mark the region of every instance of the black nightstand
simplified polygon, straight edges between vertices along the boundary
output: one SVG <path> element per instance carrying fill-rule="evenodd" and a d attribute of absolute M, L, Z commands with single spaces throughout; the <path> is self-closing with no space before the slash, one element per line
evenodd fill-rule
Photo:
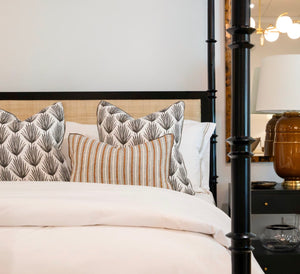
<path fill-rule="evenodd" d="M 277 184 L 274 189 L 252 189 L 251 192 L 252 210 L 252 214 L 300 214 L 300 190 L 290 190 L 282 188 L 281 184 Z M 252 252 L 265 273 L 278 274 L 300 274 L 300 251 L 299 247 L 296 251 L 288 252 L 271 252 L 263 248 L 259 240 L 254 240 L 253 245 L 256 249 Z"/>

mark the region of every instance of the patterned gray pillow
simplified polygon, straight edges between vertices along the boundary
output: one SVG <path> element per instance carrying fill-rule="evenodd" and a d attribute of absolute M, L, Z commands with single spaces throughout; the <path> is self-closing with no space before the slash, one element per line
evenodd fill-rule
<path fill-rule="evenodd" d="M 133 117 L 119 108 L 105 101 L 101 101 L 98 106 L 97 111 L 97 123 L 99 138 L 100 141 L 115 146 L 132 146 L 154 140 L 166 134 L 174 134 L 174 145 L 172 151 L 170 166 L 169 171 L 171 185 L 174 190 L 194 195 L 190 180 L 187 178 L 187 174 L 183 158 L 178 149 L 181 141 L 181 137 L 184 117 L 184 102 L 180 101 L 158 112 L 152 113 L 144 117 L 135 120 Z"/>
<path fill-rule="evenodd" d="M 5 181 L 18 181 L 22 180 L 43 181 L 69 181 L 70 177 L 70 171 L 65 159 L 60 150 L 64 135 L 65 130 L 64 119 L 64 112 L 62 103 L 56 103 L 42 110 L 38 113 L 29 118 L 24 121 L 20 121 L 15 115 L 4 110 L 0 110 L 0 180 Z"/>

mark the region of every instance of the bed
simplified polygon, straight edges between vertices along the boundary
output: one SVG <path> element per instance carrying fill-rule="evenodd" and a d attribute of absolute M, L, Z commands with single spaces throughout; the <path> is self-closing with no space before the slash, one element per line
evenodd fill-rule
<path fill-rule="evenodd" d="M 242 230 L 234 222 L 231 230 L 231 219 L 215 205 L 217 177 L 216 170 L 216 136 L 214 132 L 215 114 L 214 35 L 214 1 L 208 1 L 208 90 L 194 92 L 1 92 L 0 136 L 1 146 L 0 160 L 1 164 L 0 203 L 0 273 L 8 274 L 85 273 L 263 273 L 253 256 L 251 272 L 251 236 L 248 231 L 247 212 L 241 215 Z M 240 141 L 235 135 L 232 140 L 235 156 L 232 161 L 234 172 L 249 174 L 248 159 L 243 152 L 250 144 L 250 139 Z M 237 177 L 233 179 L 233 222 L 239 217 L 234 208 L 248 206 L 247 191 L 250 179 L 244 176 L 244 190 L 236 184 Z M 237 109 L 236 115 L 247 115 L 246 106 Z M 239 52 L 235 62 L 243 67 L 246 62 L 239 63 L 238 58 L 244 57 Z M 194 142 L 190 141 L 190 136 L 198 136 Z M 175 158 L 177 164 L 176 168 L 172 168 Z M 192 178 L 187 180 L 187 174 L 193 174 Z M 226 234 L 232 238 L 232 247 L 228 238 Z M 140 134 L 141 123 L 145 130 Z M 240 8 L 233 2 L 233 8 Z M 248 165 L 243 166 L 244 158 Z M 154 127 L 155 119 L 159 123 Z M 184 142 L 186 147 L 180 148 Z"/>

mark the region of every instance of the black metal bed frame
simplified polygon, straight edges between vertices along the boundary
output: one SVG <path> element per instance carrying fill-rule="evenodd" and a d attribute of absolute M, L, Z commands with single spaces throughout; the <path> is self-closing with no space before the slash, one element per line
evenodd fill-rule
<path fill-rule="evenodd" d="M 250 201 L 250 168 L 252 155 L 250 146 L 254 139 L 250 137 L 250 50 L 253 46 L 250 42 L 250 34 L 256 30 L 250 27 L 250 0 L 232 0 L 232 14 L 231 28 L 227 30 L 232 36 L 232 43 L 229 45 L 232 50 L 232 77 L 231 81 L 232 85 L 231 92 L 232 96 L 231 127 L 231 137 L 227 140 L 231 146 L 231 152 L 228 154 L 231 160 L 231 232 L 227 236 L 231 238 L 232 273 L 239 274 L 251 274 L 251 250 L 252 252 L 251 239 L 255 236 L 250 231 L 250 214 L 251 210 Z"/>
<path fill-rule="evenodd" d="M 251 239 L 254 235 L 250 233 L 250 171 L 251 153 L 250 146 L 253 140 L 250 136 L 250 128 L 249 119 L 250 115 L 249 108 L 250 103 L 249 94 L 249 75 L 250 49 L 252 46 L 250 43 L 250 34 L 255 30 L 250 27 L 250 0 L 232 0 L 232 26 L 228 31 L 232 36 L 232 44 L 230 45 L 232 52 L 232 135 L 228 140 L 231 146 L 231 152 L 229 155 L 231 159 L 232 184 L 231 189 L 232 204 L 231 208 L 232 226 L 232 231 L 228 235 L 231 239 L 232 273 L 237 274 L 251 274 Z M 161 92 L 157 91 L 153 92 L 148 91 L 142 92 L 137 91 L 85 92 L 1 92 L 1 100 L 76 100 L 111 99 L 201 99 L 201 120 L 204 122 L 216 122 L 215 105 L 216 98 L 215 73 L 215 0 L 208 0 L 207 52 L 208 91 L 199 91 Z M 210 189 L 213 194 L 216 202 L 217 196 L 216 188 L 217 184 L 216 150 L 217 135 L 214 133 L 211 139 L 210 163 Z"/>

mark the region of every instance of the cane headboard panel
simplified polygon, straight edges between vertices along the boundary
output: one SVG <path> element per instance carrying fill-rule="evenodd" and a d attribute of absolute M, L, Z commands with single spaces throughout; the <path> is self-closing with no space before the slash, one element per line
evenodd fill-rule
<path fill-rule="evenodd" d="M 96 124 L 96 110 L 100 100 L 98 100 L 25 100 L 4 100 L 0 101 L 0 108 L 15 114 L 20 120 L 24 120 L 29 117 L 38 112 L 43 108 L 59 101 L 63 103 L 65 115 L 65 120 L 75 122 L 89 124 Z M 127 112 L 135 118 L 143 117 L 148 114 L 162 109 L 179 100 L 114 100 L 106 99 L 111 103 L 117 106 Z M 201 101 L 196 99 L 185 99 L 185 119 L 201 121 Z"/>

